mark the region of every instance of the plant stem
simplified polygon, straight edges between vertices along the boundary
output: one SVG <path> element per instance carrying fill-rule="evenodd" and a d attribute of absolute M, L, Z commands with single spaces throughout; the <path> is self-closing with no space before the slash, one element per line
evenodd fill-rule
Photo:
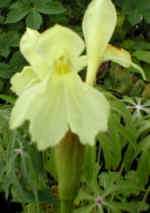
<path fill-rule="evenodd" d="M 57 170 L 58 182 L 59 197 L 61 201 L 61 213 L 71 213 L 72 211 L 72 204 L 75 197 L 79 188 L 80 182 L 81 170 L 82 168 L 84 147 L 80 142 L 78 136 L 73 133 L 70 130 L 58 145 L 56 145 L 55 150 L 56 166 Z"/>
<path fill-rule="evenodd" d="M 71 213 L 73 208 L 73 201 L 72 201 L 65 200 L 61 201 L 61 213 Z"/>

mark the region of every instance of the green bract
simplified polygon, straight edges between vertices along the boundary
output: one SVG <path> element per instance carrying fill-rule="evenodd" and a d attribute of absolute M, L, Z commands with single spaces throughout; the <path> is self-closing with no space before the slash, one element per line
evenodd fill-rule
<path fill-rule="evenodd" d="M 27 29 L 20 42 L 20 49 L 22 53 L 31 65 L 24 68 L 21 73 L 16 74 L 11 78 L 12 89 L 19 97 L 11 113 L 10 125 L 11 129 L 17 128 L 26 120 L 30 120 L 30 132 L 39 149 L 42 150 L 48 147 L 58 144 L 65 135 L 69 129 L 79 136 L 81 143 L 85 144 L 94 145 L 95 135 L 100 131 L 106 131 L 110 108 L 109 104 L 103 94 L 102 94 L 87 84 L 92 84 L 95 77 L 98 66 L 105 60 L 112 60 L 126 67 L 133 65 L 141 71 L 143 71 L 138 66 L 132 63 L 129 53 L 124 50 L 120 50 L 108 45 L 110 39 L 116 23 L 116 12 L 110 0 L 93 0 L 87 9 L 83 21 L 83 29 L 85 37 L 87 49 L 87 56 L 80 56 L 85 47 L 84 42 L 76 33 L 69 29 L 60 25 L 56 25 L 48 30 L 41 34 L 35 30 Z M 78 71 L 82 70 L 88 64 L 87 83 L 83 82 L 78 75 Z"/>

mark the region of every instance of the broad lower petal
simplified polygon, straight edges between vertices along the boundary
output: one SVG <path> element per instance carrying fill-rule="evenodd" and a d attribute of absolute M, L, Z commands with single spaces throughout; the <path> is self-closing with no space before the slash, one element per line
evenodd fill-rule
<path fill-rule="evenodd" d="M 22 71 L 17 73 L 13 75 L 10 81 L 12 86 L 11 85 L 11 90 L 16 93 L 16 94 L 20 96 L 25 90 L 31 87 L 32 87 L 36 84 L 40 82 L 37 75 L 36 74 L 33 70 L 32 67 L 28 66 L 24 67 Z"/>
<path fill-rule="evenodd" d="M 40 56 L 38 51 L 37 50 L 37 43 L 41 35 L 38 31 L 27 28 L 26 32 L 24 34 L 21 39 L 20 44 L 20 50 L 21 52 L 33 68 L 34 70 L 34 72 L 36 72 L 41 80 L 50 72 L 50 68 L 49 68 L 47 63 L 45 59 Z"/>
<path fill-rule="evenodd" d="M 142 75 L 143 79 L 145 79 L 145 75 L 143 69 L 139 66 L 136 64 L 132 62 L 132 60 L 131 56 L 129 52 L 121 48 L 118 48 L 111 45 L 108 45 L 106 50 L 105 51 L 103 61 L 107 61 L 110 60 L 119 64 L 124 67 L 128 68 L 132 66 L 133 67 L 138 70 L 136 71 L 138 72 Z"/>
<path fill-rule="evenodd" d="M 42 83 L 26 90 L 18 99 L 13 109 L 11 114 L 10 125 L 11 129 L 17 128 L 19 126 L 26 120 L 30 121 L 29 127 L 30 133 L 32 137 L 33 142 L 36 142 L 39 150 L 43 150 L 51 146 L 53 146 L 60 142 L 66 133 L 68 129 L 66 114 L 66 110 L 64 94 L 64 85 L 51 79 L 46 82 L 42 82 Z"/>
<path fill-rule="evenodd" d="M 38 41 L 37 47 L 39 52 L 41 55 L 41 57 L 44 57 L 49 63 L 50 64 L 56 60 L 61 57 L 65 57 L 73 60 L 71 61 L 74 62 L 74 59 L 82 53 L 84 49 L 84 43 L 80 36 L 76 33 L 69 29 L 69 28 L 58 25 L 55 25 L 55 26 L 42 33 Z"/>
<path fill-rule="evenodd" d="M 70 78 L 67 84 L 66 91 L 67 113 L 68 121 L 70 129 L 80 137 L 81 143 L 85 144 L 94 145 L 95 141 L 95 137 L 99 131 L 106 131 L 107 129 L 107 125 L 109 114 L 110 109 L 109 104 L 104 95 L 92 87 L 87 85 L 87 84 L 82 82 L 80 78 L 76 73 L 72 73 Z"/>
<path fill-rule="evenodd" d="M 85 13 L 83 20 L 83 30 L 87 48 L 88 64 L 87 81 L 89 84 L 93 84 L 93 82 L 95 79 L 96 73 L 99 66 L 102 61 L 103 55 L 108 43 L 110 40 L 113 32 L 116 25 L 117 17 L 115 8 L 111 1 L 112 0 L 93 0 L 89 5 Z"/>

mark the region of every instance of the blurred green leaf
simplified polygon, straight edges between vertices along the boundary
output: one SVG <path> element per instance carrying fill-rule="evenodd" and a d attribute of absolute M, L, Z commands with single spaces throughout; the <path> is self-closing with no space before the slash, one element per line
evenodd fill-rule
<path fill-rule="evenodd" d="M 135 25 L 139 23 L 140 23 L 143 18 L 143 17 L 139 11 L 135 9 L 133 13 L 133 10 L 132 12 L 128 14 L 128 19 L 132 26 L 133 25 L 134 26 Z"/>
<path fill-rule="evenodd" d="M 150 149 L 149 151 L 148 149 L 144 151 L 141 155 L 138 161 L 137 173 L 140 178 L 141 183 L 144 187 L 147 184 L 150 176 L 150 159 L 149 157 L 150 153 Z M 150 136 L 149 138 L 149 145 L 150 143 Z"/>
<path fill-rule="evenodd" d="M 47 1 L 47 0 L 44 2 L 40 2 L 40 4 L 36 6 L 37 11 L 41 12 L 40 13 L 52 15 L 61 14 L 65 12 L 66 10 L 62 4 L 61 2 L 57 1 Z"/>
<path fill-rule="evenodd" d="M 11 78 L 9 77 L 12 75 L 11 70 L 9 65 L 4 63 L 0 63 L 0 78 L 5 79 Z"/>
<path fill-rule="evenodd" d="M 26 19 L 26 23 L 27 27 L 34 29 L 37 29 L 35 30 L 39 29 L 42 24 L 43 20 L 42 22 L 42 17 L 36 10 L 32 10 L 29 14 Z"/>
<path fill-rule="evenodd" d="M 12 0 L 3 0 L 5 1 L 0 1 L 0 8 L 7 8 L 9 5 L 11 1 Z"/>
<path fill-rule="evenodd" d="M 94 170 L 95 172 L 96 156 L 96 148 L 95 146 L 91 147 L 89 146 L 85 146 L 84 157 L 83 170 L 83 174 L 87 181 L 90 183 L 93 181 L 93 176 L 95 179 L 94 175 L 95 173 Z"/>
<path fill-rule="evenodd" d="M 146 210 L 148 210 L 148 205 L 144 202 L 140 201 L 142 202 L 134 201 L 136 202 L 121 202 L 113 201 L 109 201 L 109 204 L 108 204 L 110 208 L 112 211 L 112 213 L 116 213 L 117 210 L 118 212 L 118 210 L 122 212 L 123 211 L 129 212 L 130 213 L 130 212 L 139 213 L 139 211 Z"/>
<path fill-rule="evenodd" d="M 150 21 L 150 9 L 145 9 L 147 10 L 143 11 L 144 18 L 149 25 Z"/>
<path fill-rule="evenodd" d="M 143 61 L 147 63 L 150 63 L 150 51 L 140 50 L 136 50 L 138 51 L 133 52 L 133 56 L 137 58 L 139 60 Z"/>
<path fill-rule="evenodd" d="M 122 43 L 120 44 L 122 48 L 128 49 L 131 50 L 150 50 L 150 43 L 146 41 L 142 40 L 127 40 L 129 39 L 122 41 Z"/>
<path fill-rule="evenodd" d="M 92 211 L 94 207 L 94 205 L 87 205 L 87 206 L 79 208 L 80 209 L 76 209 L 72 212 L 75 213 L 92 213 Z"/>
<path fill-rule="evenodd" d="M 16 23 L 23 19 L 30 11 L 30 9 L 28 8 L 15 8 L 17 9 L 13 9 L 8 12 L 6 22 L 5 21 L 6 24 L 11 23 Z"/>

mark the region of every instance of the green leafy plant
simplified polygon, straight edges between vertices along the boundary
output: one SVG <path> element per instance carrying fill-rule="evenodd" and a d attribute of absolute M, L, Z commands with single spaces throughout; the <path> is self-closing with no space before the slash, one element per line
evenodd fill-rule
<path fill-rule="evenodd" d="M 37 0 L 18 0 L 14 1 L 6 0 L 0 2 L 0 92 L 0 137 L 1 141 L 0 148 L 0 162 L 1 166 L 0 179 L 0 192 L 5 192 L 6 198 L 11 197 L 11 201 L 22 203 L 22 213 L 51 213 L 55 212 L 60 213 L 60 206 L 62 212 L 76 212 L 99 213 L 149 212 L 150 208 L 148 203 L 150 190 L 149 185 L 150 168 L 149 151 L 149 133 L 150 127 L 149 104 L 149 77 L 149 51 L 150 47 L 149 26 L 149 2 L 114 0 L 118 11 L 118 22 L 111 43 L 121 48 L 108 45 L 116 20 L 109 0 L 105 2 L 101 11 L 100 0 L 94 0 L 86 10 L 86 7 L 90 1 L 75 0 L 71 1 L 65 0 L 60 1 L 54 0 L 47 0 L 43 1 Z M 84 15 L 83 29 L 87 51 L 86 55 L 79 56 L 82 60 L 70 63 L 84 69 L 79 74 L 75 74 L 82 84 L 84 80 L 95 88 L 89 88 L 96 92 L 98 96 L 89 100 L 90 95 L 81 93 L 83 87 L 68 77 L 64 87 L 70 83 L 67 94 L 73 93 L 70 97 L 77 97 L 81 107 L 85 101 L 87 105 L 83 107 L 83 113 L 76 113 L 75 117 L 79 119 L 77 127 L 82 126 L 82 120 L 86 121 L 86 127 L 91 114 L 91 109 L 95 106 L 95 120 L 101 115 L 102 109 L 95 105 L 103 93 L 109 104 L 110 115 L 107 124 L 107 131 L 102 132 L 95 129 L 92 121 L 90 127 L 84 133 L 84 137 L 91 142 L 90 137 L 93 131 L 97 132 L 96 141 L 96 146 L 81 145 L 81 132 L 76 131 L 77 136 L 69 132 L 56 148 L 49 148 L 43 151 L 38 151 L 34 141 L 41 147 L 43 139 L 39 141 L 46 121 L 39 130 L 39 136 L 32 140 L 36 133 L 31 132 L 32 118 L 30 123 L 26 122 L 23 126 L 13 131 L 9 129 L 10 112 L 17 104 L 23 93 L 37 84 L 37 88 L 47 77 L 42 74 L 51 61 L 56 61 L 55 73 L 65 74 L 68 66 L 67 54 L 64 54 L 62 59 L 56 56 L 68 47 L 63 39 L 62 32 L 69 31 L 68 26 L 83 36 L 80 23 Z M 27 99 L 23 101 L 23 107 L 16 111 L 16 118 L 10 122 L 23 118 L 26 109 L 33 116 L 36 112 L 36 108 L 41 106 L 39 95 L 35 110 L 33 105 L 27 108 L 28 100 L 34 93 L 30 91 Z M 50 27 L 46 34 L 48 39 L 52 31 L 60 31 L 57 42 L 52 38 L 46 40 L 43 52 L 42 38 L 46 33 L 39 33 Z M 61 118 L 62 112 L 62 107 L 56 105 L 46 118 Z M 51 80 L 46 88 L 50 88 L 47 100 L 52 100 L 52 87 L 56 82 Z M 17 101 L 15 96 L 10 90 L 9 78 L 11 78 L 11 89 L 20 96 Z M 106 9 L 109 13 L 106 18 L 101 19 L 101 13 Z M 60 92 L 63 105 L 64 92 L 56 87 L 54 91 Z M 70 55 L 74 52 L 70 42 L 68 49 Z M 50 54 L 48 48 L 53 46 L 57 50 Z M 46 111 L 45 107 L 39 114 L 38 121 Z M 56 136 L 59 137 L 57 125 L 53 123 L 53 129 L 57 130 Z M 78 104 L 74 101 L 69 109 L 74 109 Z M 41 37 L 41 46 L 38 46 L 37 36 Z M 20 40 L 21 38 L 21 51 L 27 60 L 24 59 L 19 49 Z M 36 47 L 40 53 L 40 57 L 35 55 Z M 107 32 L 108 40 L 100 33 Z M 104 124 L 99 123 L 96 128 L 100 129 Z M 31 28 L 22 36 L 26 27 Z M 80 186 L 79 192 L 73 204 L 72 203 Z M 56 26 L 51 27 L 56 24 L 61 24 L 67 27 Z M 50 144 L 53 140 L 47 140 L 46 144 Z M 26 66 L 28 60 L 32 67 Z M 58 113 L 54 113 L 54 109 L 58 109 Z M 88 72 L 84 73 L 86 65 Z M 29 78 L 37 76 L 36 80 Z M 99 28 L 100 22 L 97 20 L 103 20 Z M 71 31 L 74 35 L 78 36 L 75 32 Z M 31 136 L 27 133 L 29 128 Z M 70 89 L 76 85 L 76 89 Z M 71 201 L 67 202 L 68 196 Z M 141 73 L 144 79 L 140 78 Z M 39 32 L 34 30 L 39 28 Z M 129 55 L 133 56 L 133 61 Z M 73 128 L 72 124 L 68 127 Z M 122 49 L 126 48 L 128 52 Z M 55 99 L 53 95 L 53 104 Z M 83 119 L 81 114 L 85 115 Z M 78 179 L 81 174 L 81 180 Z M 49 67 L 49 71 L 53 69 Z"/>
<path fill-rule="evenodd" d="M 35 29 L 39 29 L 42 24 L 42 17 L 40 14 L 40 13 L 44 14 L 53 15 L 60 14 L 65 12 L 65 8 L 63 6 L 59 1 L 45 0 L 46 1 L 32 0 L 27 1 L 25 0 L 18 0 L 17 2 L 13 3 L 10 7 L 10 9 L 7 15 L 6 22 L 4 23 L 16 23 L 26 17 L 26 23 L 28 27 Z"/>

